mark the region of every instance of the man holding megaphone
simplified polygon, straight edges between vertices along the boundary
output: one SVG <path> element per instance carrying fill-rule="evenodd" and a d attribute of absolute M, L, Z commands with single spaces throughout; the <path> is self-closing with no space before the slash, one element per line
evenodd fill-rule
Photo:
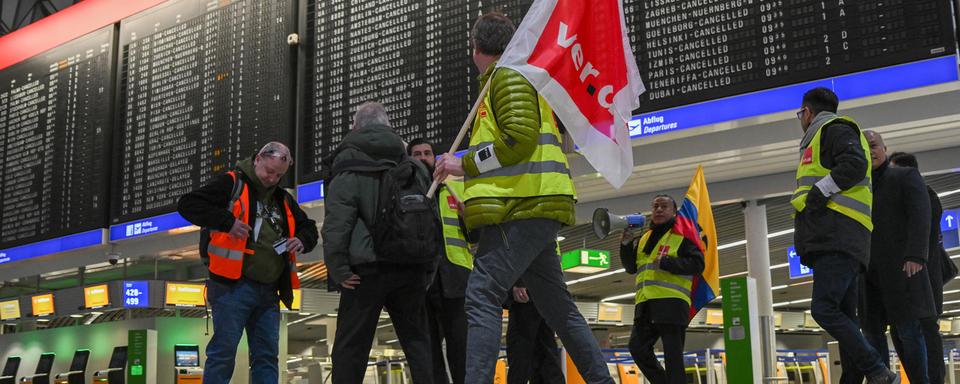
<path fill-rule="evenodd" d="M 671 196 L 659 195 L 653 199 L 651 225 L 645 232 L 629 224 L 629 216 L 622 217 L 620 226 L 625 226 L 621 240 L 621 260 L 627 273 L 637 274 L 636 281 L 637 292 L 634 323 L 629 343 L 629 349 L 635 362 L 646 378 L 653 384 L 685 384 L 685 375 L 683 355 L 685 331 L 689 322 L 692 283 L 694 276 L 701 274 L 704 268 L 704 256 L 699 247 L 675 229 L 677 204 Z M 654 353 L 654 343 L 662 338 L 666 370 L 661 366 Z"/>

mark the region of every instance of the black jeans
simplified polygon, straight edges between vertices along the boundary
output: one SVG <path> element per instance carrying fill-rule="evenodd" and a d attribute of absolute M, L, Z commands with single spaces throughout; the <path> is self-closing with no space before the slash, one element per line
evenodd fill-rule
<path fill-rule="evenodd" d="M 860 330 L 857 320 L 857 298 L 858 277 L 861 267 L 859 261 L 843 254 L 821 254 L 816 259 L 814 267 L 814 278 L 811 307 L 811 312 L 814 318 L 823 329 L 838 341 L 841 352 L 841 361 L 846 371 L 847 367 L 866 374 L 872 374 L 886 369 L 881 359 L 881 355 L 870 345 Z"/>
<path fill-rule="evenodd" d="M 925 341 L 919 320 L 913 320 L 890 324 L 891 338 L 900 361 L 905 370 L 910 382 L 918 384 L 929 384 L 927 354 Z M 880 353 L 889 356 L 889 350 L 886 337 L 884 332 L 887 326 L 885 321 L 879 318 L 877 322 L 867 321 L 863 327 L 865 335 Z M 885 362 L 889 364 L 888 358 Z"/>
<path fill-rule="evenodd" d="M 553 330 L 551 330 L 532 303 L 513 303 L 510 307 L 506 340 L 508 365 L 507 384 L 546 383 L 561 383 L 565 381 L 561 365 L 561 358 Z"/>
<path fill-rule="evenodd" d="M 641 311 L 638 304 L 635 314 L 634 323 L 629 342 L 629 350 L 636 364 L 646 378 L 653 384 L 685 384 L 686 380 L 683 354 L 686 326 L 681 324 L 671 324 L 653 323 L 650 318 L 650 311 Z M 654 352 L 654 346 L 657 340 L 661 338 L 664 351 L 665 368 L 659 363 Z"/>
<path fill-rule="evenodd" d="M 945 365 L 943 352 L 944 350 L 942 336 L 940 332 L 939 318 L 933 317 L 931 318 L 921 319 L 920 322 L 926 347 L 929 380 L 931 384 L 943 384 L 945 379 Z"/>
<path fill-rule="evenodd" d="M 428 312 L 432 344 L 434 384 L 448 383 L 447 366 L 448 364 L 453 384 L 463 384 L 465 377 L 467 323 L 464 306 L 465 298 L 446 298 L 437 295 L 428 298 Z M 446 342 L 446 362 L 444 358 L 442 340 Z"/>
<path fill-rule="evenodd" d="M 362 382 L 367 368 L 369 354 L 381 311 L 385 307 L 389 314 L 410 368 L 412 379 L 415 383 L 433 384 L 431 348 L 425 303 L 427 272 L 404 270 L 389 270 L 385 268 L 381 273 L 362 276 L 360 283 L 355 289 L 341 289 L 336 331 L 332 354 L 332 383 L 337 384 L 353 384 Z"/>

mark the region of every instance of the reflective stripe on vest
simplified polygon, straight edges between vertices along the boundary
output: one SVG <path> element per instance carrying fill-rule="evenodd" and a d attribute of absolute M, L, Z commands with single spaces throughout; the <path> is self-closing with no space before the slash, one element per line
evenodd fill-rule
<path fill-rule="evenodd" d="M 459 196 L 463 196 L 463 182 L 450 180 L 439 190 L 438 201 L 442 224 L 442 229 L 445 246 L 445 251 L 447 259 L 453 264 L 472 270 L 473 268 L 473 257 L 470 253 L 468 244 L 462 231 L 458 214 L 457 205 L 457 201 L 450 192 L 448 188 L 452 188 Z"/>
<path fill-rule="evenodd" d="M 291 289 L 300 289 L 300 282 L 298 272 L 296 256 L 296 252 L 292 251 L 287 251 L 290 273 Z M 288 228 L 288 239 L 296 236 L 296 222 L 288 199 L 284 198 L 284 205 Z"/>
<path fill-rule="evenodd" d="M 677 275 L 657 268 L 654 262 L 657 256 L 666 257 L 678 257 L 678 251 L 683 241 L 683 236 L 671 230 L 663 235 L 650 254 L 643 254 L 643 250 L 653 232 L 648 230 L 640 240 L 637 250 L 637 260 L 638 270 L 636 280 L 637 293 L 634 300 L 637 304 L 654 299 L 676 298 L 681 299 L 690 304 L 690 299 L 693 277 L 689 275 Z"/>
<path fill-rule="evenodd" d="M 860 223 L 869 230 L 873 229 L 872 218 L 872 174 L 871 157 L 868 142 L 855 121 L 847 117 L 837 117 L 822 124 L 808 146 L 801 151 L 796 177 L 797 187 L 791 198 L 791 203 L 797 212 L 801 212 L 805 209 L 807 195 L 813 186 L 819 181 L 830 174 L 830 170 L 822 166 L 820 161 L 821 139 L 823 128 L 836 121 L 841 121 L 854 127 L 858 132 L 862 149 L 867 162 L 866 176 L 853 187 L 830 196 L 828 201 L 827 207 L 848 217 Z"/>
<path fill-rule="evenodd" d="M 538 95 L 540 122 L 540 129 L 537 147 L 528 158 L 516 164 L 506 166 L 488 171 L 474 177 L 465 177 L 465 191 L 462 196 L 464 200 L 468 201 L 474 198 L 522 198 L 542 196 L 565 195 L 575 197 L 576 193 L 571 179 L 567 159 L 560 146 L 561 140 L 552 110 L 544 99 Z M 491 109 L 491 98 L 489 90 L 481 104 L 471 132 L 470 147 L 476 150 L 504 140 L 505 136 L 499 127 Z M 493 75 L 487 80 L 493 82 Z"/>

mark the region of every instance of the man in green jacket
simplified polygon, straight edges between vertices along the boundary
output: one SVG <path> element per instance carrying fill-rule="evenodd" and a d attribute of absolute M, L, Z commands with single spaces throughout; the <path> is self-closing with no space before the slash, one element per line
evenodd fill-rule
<path fill-rule="evenodd" d="M 378 325 L 380 312 L 386 307 L 410 367 L 413 381 L 417 383 L 432 383 L 431 360 L 431 349 L 425 302 L 427 288 L 434 263 L 404 264 L 386 262 L 376 254 L 369 226 L 374 224 L 380 184 L 380 174 L 352 168 L 349 164 L 397 164 L 405 155 L 403 143 L 391 126 L 384 107 L 378 103 L 366 103 L 359 107 L 355 116 L 353 129 L 343 139 L 330 166 L 337 173 L 329 184 L 325 204 L 325 218 L 321 232 L 324 240 L 324 258 L 331 278 L 341 290 L 336 332 L 332 353 L 332 379 L 334 384 L 348 384 L 361 383 L 366 372 L 370 349 Z M 430 183 L 429 173 L 422 164 L 417 163 L 419 179 L 424 187 Z"/>
<path fill-rule="evenodd" d="M 515 282 L 522 277 L 538 310 L 551 328 L 556 330 L 582 375 L 590 383 L 613 383 L 595 338 L 567 291 L 557 252 L 556 237 L 561 226 L 574 224 L 575 192 L 566 158 L 560 147 L 561 137 L 550 107 L 531 84 L 518 73 L 507 68 L 496 68 L 496 62 L 504 51 L 515 30 L 512 22 L 501 13 L 487 13 L 478 19 L 472 30 L 473 60 L 481 73 L 481 85 L 491 80 L 490 87 L 478 109 L 470 139 L 470 148 L 462 160 L 447 153 L 437 163 L 435 177 L 443 181 L 448 175 L 465 176 L 465 223 L 473 238 L 479 240 L 479 247 L 468 283 L 466 302 L 468 325 L 467 360 L 467 384 L 492 383 L 500 345 L 502 304 Z"/>

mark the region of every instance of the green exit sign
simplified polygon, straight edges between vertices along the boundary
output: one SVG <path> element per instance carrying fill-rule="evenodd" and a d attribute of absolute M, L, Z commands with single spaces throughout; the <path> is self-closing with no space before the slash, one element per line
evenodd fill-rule
<path fill-rule="evenodd" d="M 579 249 L 566 252 L 562 254 L 561 261 L 562 269 L 567 272 L 578 273 L 593 273 L 609 269 L 610 265 L 610 252 L 605 250 L 589 250 Z"/>

